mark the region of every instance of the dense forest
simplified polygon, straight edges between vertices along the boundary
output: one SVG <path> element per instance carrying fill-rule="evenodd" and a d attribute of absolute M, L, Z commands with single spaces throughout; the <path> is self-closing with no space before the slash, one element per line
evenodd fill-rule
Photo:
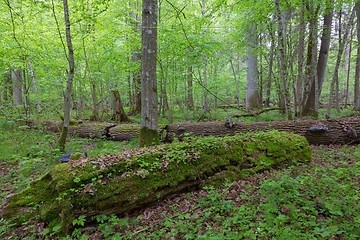
<path fill-rule="evenodd" d="M 355 239 L 360 237 L 360 205 L 358 199 L 360 168 L 358 162 L 360 155 L 360 126 L 358 116 L 360 109 L 360 1 L 338 0 L 299 0 L 291 1 L 269 0 L 202 0 L 194 1 L 172 0 L 50 0 L 1 0 L 0 5 L 0 131 L 0 237 L 7 239 L 320 239 Z"/>
<path fill-rule="evenodd" d="M 159 115 L 170 123 L 174 121 L 174 112 L 180 111 L 184 114 L 183 118 L 190 120 L 192 109 L 206 113 L 222 105 L 235 104 L 243 111 L 261 107 L 278 106 L 285 112 L 288 119 L 303 116 L 317 117 L 320 107 L 327 107 L 326 115 L 331 116 L 331 109 L 339 110 L 343 105 L 352 104 L 355 110 L 359 109 L 359 61 L 357 57 L 358 45 L 359 6 L 352 1 L 222 1 L 204 1 L 195 2 L 159 1 L 157 8 L 157 36 L 156 75 Z M 114 116 L 115 99 L 128 108 L 128 115 L 138 114 L 141 110 L 141 59 L 145 58 L 141 50 L 142 12 L 140 1 L 75 1 L 69 3 L 68 12 L 74 61 L 72 90 L 69 99 L 74 117 L 92 120 L 107 120 Z M 26 114 L 35 114 L 43 112 L 56 113 L 63 111 L 68 79 L 70 55 L 67 46 L 63 4 L 59 1 L 13 1 L 5 0 L 1 5 L 2 16 L 1 23 L 2 40 L 1 45 L 1 106 L 6 107 L 12 106 Z"/>

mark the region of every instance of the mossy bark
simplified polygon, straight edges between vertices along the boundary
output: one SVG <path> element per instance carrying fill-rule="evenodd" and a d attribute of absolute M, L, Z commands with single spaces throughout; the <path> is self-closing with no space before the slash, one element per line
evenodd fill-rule
<path fill-rule="evenodd" d="M 58 144 L 59 147 L 61 152 L 65 152 L 66 140 L 68 132 L 68 127 L 66 127 L 64 126 L 57 144 Z"/>
<path fill-rule="evenodd" d="M 310 161 L 312 156 L 311 149 L 305 138 L 291 133 L 273 131 L 265 133 L 258 133 L 250 135 L 238 135 L 221 138 L 210 137 L 187 140 L 181 143 L 144 148 L 126 151 L 119 155 L 109 155 L 93 158 L 82 158 L 58 165 L 40 179 L 32 182 L 27 189 L 9 198 L 6 203 L 0 209 L 0 216 L 11 220 L 18 225 L 32 218 L 45 222 L 51 227 L 61 225 L 63 234 L 71 230 L 73 220 L 81 215 L 86 215 L 89 221 L 91 216 L 102 214 L 122 214 L 155 202 L 177 193 L 200 187 L 206 184 L 220 184 L 226 179 L 232 181 L 243 177 L 244 171 L 253 172 L 286 164 Z"/>
<path fill-rule="evenodd" d="M 145 126 L 145 127 L 140 128 L 139 135 L 139 143 L 138 141 L 139 147 L 159 145 L 160 143 L 160 139 L 158 130 L 154 130 L 149 128 Z"/>

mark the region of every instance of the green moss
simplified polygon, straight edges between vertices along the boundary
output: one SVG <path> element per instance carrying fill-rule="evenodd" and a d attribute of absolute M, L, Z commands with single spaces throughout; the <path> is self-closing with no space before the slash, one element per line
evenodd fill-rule
<path fill-rule="evenodd" d="M 8 207 L 0 213 L 6 218 L 15 218 L 14 222 L 19 223 L 33 217 L 38 217 L 52 226 L 61 225 L 63 233 L 70 229 L 72 220 L 82 214 L 91 215 L 114 213 L 122 213 L 133 210 L 135 208 L 158 200 L 199 183 L 219 185 L 226 179 L 232 181 L 240 178 L 247 174 L 284 164 L 311 161 L 311 150 L 305 138 L 295 134 L 272 131 L 272 132 L 241 135 L 219 138 L 213 137 L 190 139 L 180 143 L 151 147 L 125 152 L 120 156 L 92 159 L 79 165 L 66 163 L 58 165 L 40 179 L 31 183 L 27 189 L 9 199 Z M 25 207 L 31 210 L 26 214 L 19 214 Z"/>
<path fill-rule="evenodd" d="M 139 145 L 140 147 L 149 146 L 159 145 L 160 143 L 160 138 L 158 130 L 154 130 L 147 127 L 142 127 L 141 129 L 140 127 L 139 138 Z"/>
<path fill-rule="evenodd" d="M 73 160 L 77 160 L 82 157 L 86 157 L 85 156 L 83 153 L 79 152 L 75 152 L 71 154 L 69 158 L 69 159 Z"/>
<path fill-rule="evenodd" d="M 136 132 L 140 130 L 139 126 L 138 125 L 122 124 L 115 127 L 111 129 L 114 130 L 118 132 Z"/>

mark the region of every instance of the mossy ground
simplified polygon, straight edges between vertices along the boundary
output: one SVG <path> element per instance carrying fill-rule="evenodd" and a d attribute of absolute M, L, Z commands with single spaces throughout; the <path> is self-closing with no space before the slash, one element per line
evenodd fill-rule
<path fill-rule="evenodd" d="M 221 138 L 209 137 L 205 138 L 189 139 L 181 143 L 125 151 L 120 155 L 109 155 L 101 157 L 87 159 L 83 158 L 63 164 L 58 165 L 40 179 L 31 183 L 28 188 L 8 200 L 8 207 L 3 211 L 4 217 L 9 218 L 15 217 L 17 223 L 22 222 L 33 217 L 50 224 L 50 227 L 61 226 L 64 233 L 72 227 L 71 222 L 81 214 L 91 215 L 116 213 L 121 214 L 153 202 L 180 191 L 192 185 L 199 185 L 200 182 L 218 185 L 226 179 L 233 180 L 243 177 L 243 169 L 249 169 L 254 172 L 274 167 L 279 165 L 310 161 L 311 157 L 311 148 L 303 137 L 289 133 L 274 131 L 243 136 L 239 135 Z"/>

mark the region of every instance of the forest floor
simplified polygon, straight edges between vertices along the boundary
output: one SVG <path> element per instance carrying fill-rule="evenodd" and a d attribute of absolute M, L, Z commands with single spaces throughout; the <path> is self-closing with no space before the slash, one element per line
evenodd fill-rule
<path fill-rule="evenodd" d="M 174 196 L 123 216 L 96 216 L 88 226 L 84 224 L 88 216 L 81 216 L 73 222 L 74 230 L 70 236 L 56 237 L 56 226 L 51 229 L 42 223 L 34 221 L 25 222 L 21 227 L 14 229 L 5 219 L 0 219 L 0 239 L 285 239 L 360 239 L 360 145 L 340 146 L 328 145 L 330 146 L 313 146 L 313 159 L 311 163 L 292 166 L 282 169 L 275 169 L 248 176 L 244 179 L 233 182 L 226 182 L 219 189 L 209 186 L 199 190 Z M 59 136 L 42 129 L 30 129 L 26 126 L 17 126 L 15 118 L 0 117 L 0 206 L 8 196 L 24 189 L 31 181 L 38 178 L 58 163 L 60 154 L 55 144 Z M 89 156 L 115 154 L 137 146 L 136 138 L 129 142 L 116 142 L 99 139 L 82 139 L 69 136 L 67 146 L 68 151 L 87 151 Z M 268 121 L 279 120 L 277 114 L 272 112 L 263 114 L 257 118 L 245 118 L 244 121 Z M 358 114 L 346 108 L 339 117 L 348 117 Z M 229 112 L 223 112 L 221 119 L 225 119 Z M 219 117 L 221 112 L 214 114 Z"/>
<path fill-rule="evenodd" d="M 94 218 L 91 225 L 83 226 L 86 216 L 82 216 L 73 223 L 75 229 L 71 236 L 56 238 L 53 229 L 49 229 L 42 223 L 31 221 L 16 229 L 12 229 L 3 219 L 0 223 L 0 236 L 4 239 L 358 239 L 360 235 L 360 147 L 354 146 L 312 146 L 313 152 L 313 163 L 294 166 L 283 169 L 275 169 L 248 176 L 244 179 L 233 182 L 228 182 L 218 189 L 210 186 L 200 190 L 175 196 L 124 216 L 98 216 Z M 36 169 L 28 166 L 34 166 L 38 169 L 46 169 L 46 163 L 41 161 L 33 161 L 30 165 L 24 164 L 19 160 L 2 161 L 0 165 L 1 195 L 3 197 L 20 190 L 25 186 L 24 173 Z M 43 171 L 35 171 L 29 179 L 35 178 Z M 87 142 L 82 148 L 90 147 Z"/>

